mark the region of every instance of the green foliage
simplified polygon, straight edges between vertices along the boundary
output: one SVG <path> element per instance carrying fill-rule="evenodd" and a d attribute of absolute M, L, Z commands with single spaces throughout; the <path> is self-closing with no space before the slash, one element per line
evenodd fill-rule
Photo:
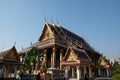
<path fill-rule="evenodd" d="M 112 80 L 120 80 L 120 74 L 115 74 L 114 76 L 113 74 Z"/>
<path fill-rule="evenodd" d="M 116 63 L 114 67 L 114 74 L 120 74 L 120 65 Z"/>
<path fill-rule="evenodd" d="M 43 55 L 44 55 L 42 51 L 37 48 L 33 47 L 31 50 L 26 53 L 25 58 L 25 62 L 24 63 L 20 68 L 21 71 L 25 71 L 27 69 L 32 69 L 32 66 L 34 66 L 36 62 L 36 57 L 38 57 L 39 61 L 41 59 L 42 60 L 43 59 Z"/>

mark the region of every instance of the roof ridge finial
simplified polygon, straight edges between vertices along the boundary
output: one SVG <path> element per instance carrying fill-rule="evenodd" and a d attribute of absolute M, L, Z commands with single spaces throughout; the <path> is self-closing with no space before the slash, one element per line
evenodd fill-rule
<path fill-rule="evenodd" d="M 45 15 L 44 18 L 45 24 L 47 21 Z"/>
<path fill-rule="evenodd" d="M 51 15 L 51 21 L 53 25 L 54 23 Z"/>
<path fill-rule="evenodd" d="M 56 20 L 58 27 L 60 27 L 59 20 L 58 22 L 58 18 L 56 18 Z"/>
<path fill-rule="evenodd" d="M 32 47 L 32 42 L 30 44 Z"/>
<path fill-rule="evenodd" d="M 16 41 L 15 41 L 13 46 L 15 46 L 16 45 Z"/>
<path fill-rule="evenodd" d="M 23 46 L 21 48 L 23 51 Z"/>

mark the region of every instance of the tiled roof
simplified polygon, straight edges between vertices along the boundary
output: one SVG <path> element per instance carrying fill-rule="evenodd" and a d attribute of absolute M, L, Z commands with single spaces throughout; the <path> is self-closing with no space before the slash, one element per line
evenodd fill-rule
<path fill-rule="evenodd" d="M 85 51 L 80 49 L 76 49 L 70 46 L 67 48 L 67 50 L 62 63 L 64 65 L 70 65 L 75 64 L 78 65 L 76 64 L 89 65 L 93 65 L 93 62 L 92 61 Z M 69 56 L 70 55 L 69 51 L 70 53 L 72 50 L 73 53 L 70 54 L 75 54 L 78 58 L 79 59 L 76 58 L 74 61 L 73 59 L 71 63 L 71 61 L 67 61 L 68 57 L 68 56 L 70 57 L 71 57 L 73 56 Z M 78 60 L 76 62 L 76 59 Z"/>
<path fill-rule="evenodd" d="M 84 51 L 80 51 L 73 49 L 73 50 L 78 57 L 80 58 L 89 59 L 87 55 Z"/>
<path fill-rule="evenodd" d="M 63 45 L 67 47 L 69 45 L 68 41 L 72 40 L 73 44 L 75 44 L 77 40 L 81 45 L 82 43 L 83 48 L 86 50 L 100 54 L 94 50 L 85 40 L 81 37 L 66 29 L 59 25 L 54 25 L 56 24 L 52 25 L 54 24 L 50 24 L 46 22 L 44 25 L 44 27 L 42 33 L 39 38 L 38 41 L 39 39 L 39 41 L 27 48 L 26 48 L 19 52 L 19 53 L 23 53 L 28 51 L 33 47 L 38 47 L 38 44 L 40 48 L 41 39 L 42 35 L 45 30 L 44 28 L 47 26 L 49 27 L 54 34 L 55 38 L 56 39 L 58 39 L 61 40 L 58 42 L 54 44 L 58 44 L 58 45 L 63 44 Z M 66 35 L 66 42 L 64 39 Z M 61 43 L 60 44 L 58 43 L 60 42 Z"/>
<path fill-rule="evenodd" d="M 0 52 L 0 59 L 2 60 L 10 51 L 14 49 L 16 52 L 17 53 L 15 46 L 12 47 L 6 50 Z"/>
<path fill-rule="evenodd" d="M 0 59 L 4 59 L 3 58 L 12 48 L 5 50 L 0 52 Z"/>
<path fill-rule="evenodd" d="M 69 30 L 64 28 L 64 27 L 56 25 L 54 25 L 47 23 L 48 25 L 51 29 L 53 33 L 57 35 L 58 38 L 58 36 L 64 38 L 65 36 L 65 34 L 68 39 L 67 41 L 72 40 L 75 44 L 75 41 L 77 41 L 81 43 L 82 43 L 84 49 L 85 48 L 87 50 L 89 50 L 93 52 L 94 52 L 96 51 L 92 48 L 91 47 L 83 38 L 74 33 Z M 56 32 L 56 30 L 57 30 L 57 31 Z M 62 35 L 59 35 L 60 34 Z M 62 40 L 63 40 L 63 39 L 62 38 Z"/>

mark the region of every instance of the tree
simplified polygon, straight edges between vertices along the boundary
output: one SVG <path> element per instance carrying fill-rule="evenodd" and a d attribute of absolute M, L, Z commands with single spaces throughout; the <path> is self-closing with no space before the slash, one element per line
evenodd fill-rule
<path fill-rule="evenodd" d="M 35 47 L 34 46 L 31 50 L 26 53 L 25 59 L 25 63 L 21 66 L 22 70 L 24 70 L 24 71 L 28 69 L 30 69 L 30 74 L 33 68 L 36 64 L 36 63 L 40 64 L 40 60 L 43 60 L 43 55 L 44 55 L 42 50 L 39 49 Z"/>
<path fill-rule="evenodd" d="M 112 76 L 112 80 L 120 80 L 120 64 L 117 62 L 116 61 L 113 67 L 114 71 L 114 75 Z"/>

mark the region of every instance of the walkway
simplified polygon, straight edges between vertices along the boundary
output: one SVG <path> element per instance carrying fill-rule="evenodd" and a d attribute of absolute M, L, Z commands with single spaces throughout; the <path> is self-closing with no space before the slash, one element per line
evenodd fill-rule
<path fill-rule="evenodd" d="M 112 78 L 110 77 L 96 77 L 95 80 L 112 80 Z"/>
<path fill-rule="evenodd" d="M 71 78 L 68 80 L 78 80 L 75 78 Z"/>
<path fill-rule="evenodd" d="M 110 77 L 97 77 L 93 80 L 111 80 L 113 79 Z M 68 80 L 78 80 L 75 78 L 71 78 Z M 94 79 L 90 79 L 92 80 Z"/>

